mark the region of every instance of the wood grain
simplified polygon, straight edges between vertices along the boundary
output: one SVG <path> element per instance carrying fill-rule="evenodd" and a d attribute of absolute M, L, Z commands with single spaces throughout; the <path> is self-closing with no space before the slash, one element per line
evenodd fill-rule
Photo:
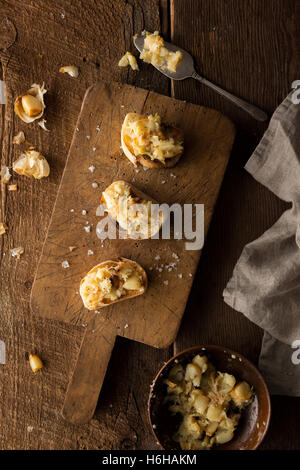
<path fill-rule="evenodd" d="M 90 419 L 97 394 L 101 388 L 110 354 L 117 335 L 160 348 L 167 348 L 175 339 L 186 304 L 200 255 L 200 250 L 186 250 L 186 239 L 163 239 L 137 240 L 107 239 L 101 242 L 95 232 L 97 223 L 96 210 L 100 203 L 101 193 L 114 181 L 122 179 L 132 183 L 160 203 L 175 204 L 204 204 L 204 232 L 207 232 L 219 190 L 229 158 L 235 134 L 234 126 L 226 117 L 215 111 L 127 85 L 101 82 L 89 89 L 85 96 L 56 201 L 53 214 L 32 290 L 31 305 L 33 312 L 41 316 L 81 325 L 94 320 L 96 335 L 87 335 L 82 344 L 76 368 L 64 407 L 64 414 L 72 423 L 86 422 Z M 173 169 L 150 169 L 146 171 L 140 166 L 136 169 L 120 150 L 120 132 L 124 118 L 129 111 L 147 115 L 158 112 L 164 122 L 183 130 L 185 141 L 184 155 Z M 145 295 L 106 307 L 100 315 L 86 310 L 78 293 L 80 281 L 92 266 L 120 256 L 137 261 L 148 273 L 148 289 Z M 90 367 L 96 371 L 93 378 L 86 376 Z M 62 269 L 62 261 L 68 260 L 70 268 Z M 166 269 L 170 262 L 175 265 L 171 273 Z M 97 190 L 91 187 L 94 180 L 99 184 Z M 84 229 L 87 222 L 91 231 L 87 234 Z M 88 169 L 92 164 L 96 168 L 92 174 Z M 101 358 L 102 370 L 96 359 Z M 76 410 L 75 395 L 79 399 Z M 94 253 L 88 257 L 89 248 Z M 69 246 L 76 247 L 69 253 Z M 90 365 L 93 357 L 95 364 Z"/>
<path fill-rule="evenodd" d="M 138 447 L 142 448 L 155 446 L 146 418 L 146 403 L 149 386 L 157 369 L 170 355 L 168 350 L 159 351 L 121 339 L 117 342 L 96 414 L 90 424 L 80 427 L 68 425 L 60 414 L 68 382 L 73 371 L 83 335 L 82 328 L 32 317 L 29 306 L 29 298 L 33 280 L 71 140 L 84 93 L 89 86 L 100 79 L 124 81 L 168 93 L 168 81 L 152 68 L 144 66 L 141 74 L 117 67 L 117 60 L 127 50 L 132 50 L 131 37 L 138 29 L 160 29 L 159 1 L 77 1 L 72 3 L 61 0 L 54 2 L 14 0 L 10 3 L 0 0 L 0 19 L 9 18 L 18 32 L 15 42 L 6 50 L 0 42 L 0 57 L 7 89 L 8 105 L 0 108 L 1 163 L 10 165 L 19 155 L 22 149 L 12 145 L 12 137 L 20 130 L 24 130 L 27 138 L 48 158 L 51 168 L 51 177 L 40 182 L 14 175 L 13 182 L 18 182 L 18 192 L 1 192 L 1 215 L 7 222 L 9 229 L 7 236 L 0 238 L 1 257 L 0 338 L 5 341 L 7 348 L 7 365 L 0 367 L 0 412 L 1 418 L 0 447 L 10 449 L 93 449 Z M 51 133 L 45 133 L 35 124 L 27 126 L 13 115 L 13 99 L 34 82 L 44 81 L 48 90 L 46 97 L 46 120 Z M 46 364 L 40 375 L 32 375 L 25 355 L 35 349 Z M 60 65 L 79 65 L 80 74 L 77 80 L 57 72 Z M 10 256 L 9 249 L 21 244 L 25 247 L 25 253 L 18 263 Z M 33 426 L 32 432 L 28 432 L 27 426 Z"/>
<path fill-rule="evenodd" d="M 157 447 L 147 424 L 146 405 L 149 385 L 160 366 L 172 354 L 170 350 L 159 351 L 123 338 L 117 339 L 95 416 L 89 424 L 78 427 L 67 424 L 59 414 L 83 336 L 81 329 L 64 323 L 32 318 L 29 307 L 29 297 L 33 279 L 80 106 L 85 90 L 98 79 L 122 81 L 167 94 L 169 90 L 169 81 L 150 66 L 142 64 L 140 73 L 117 69 L 116 60 L 127 50 L 132 50 L 131 35 L 144 28 L 151 31 L 160 29 L 159 2 L 155 0 L 98 0 L 45 2 L 41 0 L 0 0 L 0 25 L 7 16 L 13 23 L 18 34 L 14 43 L 7 49 L 13 35 L 0 27 L 0 59 L 8 91 L 8 107 L 0 106 L 0 142 L 2 163 L 11 163 L 20 153 L 19 148 L 11 146 L 12 138 L 20 129 L 49 157 L 52 169 L 51 178 L 41 183 L 18 177 L 19 193 L 1 193 L 1 213 L 10 227 L 9 236 L 0 238 L 1 287 L 0 308 L 0 338 L 5 340 L 8 353 L 8 364 L 0 367 L 0 448 L 17 449 L 152 449 Z M 164 31 L 171 30 L 174 42 L 188 49 L 195 56 L 198 71 L 208 78 L 260 106 L 271 113 L 287 93 L 293 80 L 300 77 L 300 6 L 298 0 L 161 0 L 164 5 L 170 4 L 172 21 Z M 264 130 L 230 104 L 199 84 L 189 81 L 174 84 L 172 90 L 175 97 L 218 109 L 228 115 L 238 126 L 238 135 L 220 194 L 176 347 L 180 349 L 204 341 L 219 343 L 238 349 L 251 359 L 256 360 L 260 349 L 260 332 L 239 314 L 225 307 L 221 295 L 244 244 L 258 236 L 277 219 L 286 206 L 250 178 L 242 168 Z M 274 397 L 271 427 L 262 449 L 300 449 L 299 399 Z M 49 135 L 34 125 L 26 127 L 12 114 L 13 98 L 34 82 L 46 80 L 49 91 L 46 100 Z M 27 364 L 26 354 L 34 349 L 41 355 L 46 365 L 41 374 L 33 376 Z M 79 65 L 81 73 L 77 81 L 57 73 L 57 67 L 71 63 Z M 21 242 L 27 250 L 18 264 L 4 253 Z M 33 426 L 33 432 L 27 432 L 27 426 Z"/>
<path fill-rule="evenodd" d="M 196 278 L 175 347 L 176 351 L 202 343 L 212 343 L 232 347 L 256 363 L 260 350 L 262 332 L 239 313 L 234 311 L 223 302 L 222 292 L 231 276 L 235 264 L 245 244 L 257 238 L 279 218 L 286 206 L 271 193 L 252 179 L 242 168 L 265 130 L 265 125 L 257 123 L 231 104 L 198 83 L 191 81 L 173 82 L 173 95 L 179 98 L 191 98 L 193 102 L 213 106 L 230 116 L 237 128 L 237 137 L 200 262 Z M 247 0 L 240 2 L 233 0 L 222 2 L 215 0 L 186 0 L 183 7 L 181 0 L 171 0 L 172 21 L 171 26 L 172 41 L 191 52 L 195 59 L 197 70 L 204 76 L 265 110 L 271 114 L 289 92 L 292 81 L 300 74 L 300 37 L 297 33 L 300 17 L 299 3 L 294 1 L 276 0 Z M 300 400 L 283 397 L 273 397 L 273 414 L 270 430 L 261 448 L 266 449 L 300 449 L 300 428 L 296 416 L 300 410 Z"/>

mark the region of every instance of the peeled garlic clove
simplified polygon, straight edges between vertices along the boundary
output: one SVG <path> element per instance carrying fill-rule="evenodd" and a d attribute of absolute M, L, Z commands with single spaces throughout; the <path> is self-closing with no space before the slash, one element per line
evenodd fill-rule
<path fill-rule="evenodd" d="M 7 184 L 9 181 L 11 177 L 11 174 L 9 168 L 6 166 L 1 166 L 1 182 Z"/>
<path fill-rule="evenodd" d="M 139 69 L 135 56 L 131 53 L 130 52 L 126 52 L 125 54 L 120 60 L 118 64 L 119 67 L 125 67 L 129 65 L 132 69 L 138 71 Z"/>
<path fill-rule="evenodd" d="M 19 145 L 24 142 L 25 142 L 25 135 L 23 131 L 20 131 L 17 135 L 13 137 L 13 144 L 15 144 Z"/>
<path fill-rule="evenodd" d="M 18 160 L 13 163 L 13 169 L 16 173 L 38 179 L 49 176 L 50 170 L 49 164 L 44 156 L 40 152 L 33 150 L 26 150 L 21 156 Z"/>
<path fill-rule="evenodd" d="M 26 115 L 30 117 L 34 117 L 38 115 L 39 115 L 42 110 L 42 103 L 34 96 L 27 94 L 22 97 L 21 101 L 23 109 Z"/>
<path fill-rule="evenodd" d="M 16 99 L 14 107 L 16 113 L 24 122 L 28 123 L 32 122 L 37 119 L 40 119 L 43 115 L 45 107 L 44 100 L 44 95 L 47 91 L 44 87 L 44 82 L 41 86 L 37 84 L 33 84 L 31 88 L 25 93 L 21 95 Z"/>
<path fill-rule="evenodd" d="M 62 73 L 68 73 L 71 77 L 76 78 L 77 78 L 79 74 L 79 68 L 73 65 L 74 66 L 64 66 L 59 69 L 59 72 Z"/>
<path fill-rule="evenodd" d="M 35 373 L 39 370 L 43 368 L 43 363 L 41 359 L 35 354 L 29 354 L 29 363 L 32 370 Z"/>

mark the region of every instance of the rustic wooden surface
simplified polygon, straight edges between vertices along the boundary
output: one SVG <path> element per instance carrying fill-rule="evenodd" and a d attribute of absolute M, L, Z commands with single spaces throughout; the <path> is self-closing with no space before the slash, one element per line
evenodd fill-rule
<path fill-rule="evenodd" d="M 156 371 L 173 350 L 161 351 L 120 338 L 117 342 L 95 416 L 89 424 L 78 427 L 69 425 L 59 416 L 68 380 L 74 365 L 82 337 L 81 329 L 58 322 L 33 318 L 29 308 L 29 296 L 34 275 L 84 91 L 98 79 L 123 81 L 164 93 L 224 111 L 237 125 L 239 131 L 231 161 L 221 191 L 181 330 L 175 346 L 176 350 L 205 341 L 231 346 L 255 361 L 259 355 L 261 332 L 240 315 L 224 305 L 221 294 L 244 244 L 258 236 L 276 220 L 285 208 L 284 204 L 255 182 L 242 168 L 265 128 L 254 122 L 212 92 L 189 80 L 172 85 L 150 66 L 143 66 L 140 73 L 117 69 L 116 60 L 124 51 L 131 48 L 131 35 L 143 28 L 152 30 L 160 28 L 182 47 L 186 47 L 195 57 L 199 72 L 271 113 L 289 91 L 291 83 L 300 75 L 299 39 L 300 9 L 297 0 L 183 0 L 162 0 L 161 17 L 159 2 L 154 0 L 98 0 L 45 2 L 40 0 L 0 0 L 0 71 L 7 84 L 8 106 L 0 108 L 0 142 L 2 154 L 1 163 L 11 163 L 21 151 L 11 141 L 17 130 L 25 129 L 28 139 L 39 147 L 49 159 L 52 170 L 50 179 L 40 182 L 18 177 L 19 192 L 13 193 L 1 192 L 1 215 L 9 225 L 9 234 L 1 239 L 1 261 L 0 337 L 7 345 L 7 365 L 0 367 L 0 447 L 11 449 L 103 449 L 156 448 L 149 429 L 145 409 L 149 385 Z M 268 449 L 300 449 L 299 399 L 276 397 L 273 401 L 273 415 L 270 431 L 261 448 Z M 33 82 L 43 80 L 49 89 L 47 116 L 50 133 L 45 133 L 35 125 L 26 127 L 13 114 L 13 98 Z M 28 366 L 25 354 L 34 349 L 41 355 L 46 365 L 41 374 L 33 375 Z M 82 72 L 78 81 L 57 73 L 58 65 L 78 64 Z M 23 244 L 26 250 L 21 260 L 17 261 L 9 256 L 8 249 Z"/>
<path fill-rule="evenodd" d="M 106 368 L 116 336 L 121 336 L 159 348 L 166 348 L 174 342 L 186 305 L 200 256 L 200 250 L 187 250 L 185 246 L 187 240 L 132 240 L 108 239 L 100 242 L 96 234 L 96 227 L 100 219 L 96 214 L 102 192 L 114 181 L 121 179 L 130 182 L 160 203 L 183 204 L 203 203 L 205 208 L 204 219 L 198 229 L 207 232 L 215 204 L 227 165 L 235 135 L 235 129 L 230 120 L 217 111 L 192 104 L 139 88 L 114 82 L 99 82 L 86 93 L 77 123 L 43 251 L 32 290 L 31 305 L 33 313 L 48 318 L 68 322 L 77 325 L 88 325 L 94 318 L 96 314 L 85 309 L 78 293 L 80 281 L 95 264 L 122 256 L 136 261 L 147 271 L 149 283 L 146 295 L 108 307 L 96 316 L 93 328 L 96 334 L 86 336 L 90 343 L 82 345 L 72 385 L 68 390 L 68 396 L 77 398 L 67 399 L 64 406 L 64 415 L 73 423 L 85 423 L 90 419 L 97 402 L 93 402 L 90 393 L 95 398 L 102 385 Z M 185 148 L 184 155 L 173 169 L 150 169 L 146 172 L 140 165 L 137 170 L 120 150 L 120 130 L 125 117 L 130 112 L 148 115 L 157 112 L 163 120 L 183 130 L 185 138 Z M 171 272 L 161 268 L 171 263 L 176 264 Z M 63 269 L 61 262 L 69 261 L 69 269 Z M 84 379 L 90 365 L 92 378 Z M 91 231 L 87 234 L 84 229 L 87 222 Z M 93 181 L 99 185 L 96 191 L 92 186 Z M 92 174 L 89 169 L 92 164 L 96 168 Z M 103 364 L 101 370 L 96 366 L 99 361 Z M 94 365 L 85 363 L 90 361 L 94 357 Z M 93 256 L 88 256 L 88 250 L 92 250 Z M 69 253 L 69 246 L 76 248 Z M 82 214 L 83 208 L 88 214 Z"/>

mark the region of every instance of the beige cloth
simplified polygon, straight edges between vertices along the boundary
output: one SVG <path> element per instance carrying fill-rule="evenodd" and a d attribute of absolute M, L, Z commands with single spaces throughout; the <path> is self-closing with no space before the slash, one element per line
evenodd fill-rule
<path fill-rule="evenodd" d="M 258 181 L 283 200 L 292 203 L 291 208 L 286 211 L 275 224 L 258 239 L 246 245 L 234 270 L 232 277 L 223 293 L 225 302 L 233 308 L 241 312 L 264 330 L 264 335 L 259 363 L 259 367 L 267 382 L 271 393 L 283 395 L 300 396 L 300 366 L 291 359 L 296 350 L 291 347 L 293 342 L 300 339 L 300 105 L 293 104 L 291 93 L 278 108 L 271 119 L 269 127 L 245 168 Z"/>

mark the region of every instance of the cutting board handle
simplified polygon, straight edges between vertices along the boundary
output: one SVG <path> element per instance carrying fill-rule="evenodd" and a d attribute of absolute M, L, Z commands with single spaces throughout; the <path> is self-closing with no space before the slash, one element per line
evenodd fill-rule
<path fill-rule="evenodd" d="M 62 412 L 64 418 L 73 424 L 86 424 L 92 417 L 97 405 L 98 399 L 115 342 L 116 337 L 116 333 L 112 326 L 107 323 L 94 329 L 95 322 L 91 322 L 84 335 L 77 360 L 76 366 L 68 386 Z"/>

